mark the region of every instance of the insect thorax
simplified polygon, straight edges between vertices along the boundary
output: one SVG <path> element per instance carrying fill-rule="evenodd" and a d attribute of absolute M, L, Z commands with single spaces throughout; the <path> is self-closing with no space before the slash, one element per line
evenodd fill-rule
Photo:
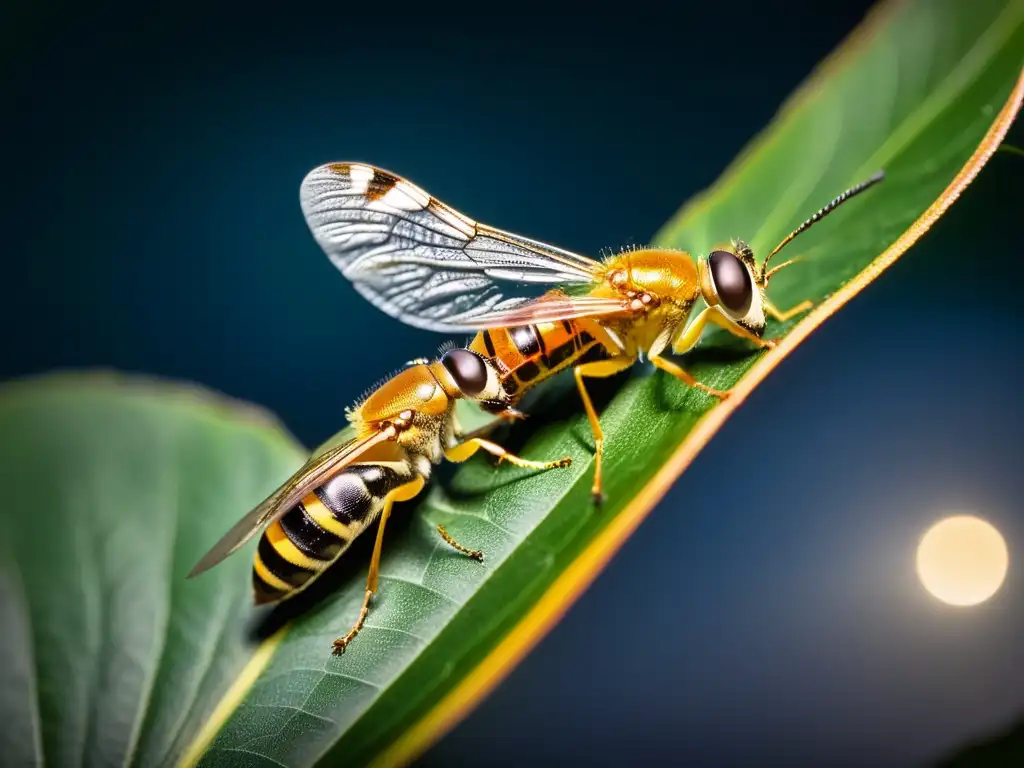
<path fill-rule="evenodd" d="M 447 410 L 441 414 L 414 413 L 411 424 L 398 437 L 399 444 L 417 464 L 417 469 L 425 469 L 425 474 L 429 475 L 429 464 L 440 463 L 443 458 L 445 448 L 450 441 L 450 436 L 454 427 L 454 401 L 451 401 Z"/>

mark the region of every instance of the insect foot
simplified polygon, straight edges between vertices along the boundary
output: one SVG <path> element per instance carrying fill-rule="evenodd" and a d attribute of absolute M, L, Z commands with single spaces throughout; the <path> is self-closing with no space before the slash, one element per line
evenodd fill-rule
<path fill-rule="evenodd" d="M 696 386 L 703 391 L 712 396 L 720 400 L 725 400 L 730 396 L 731 392 L 730 390 L 721 390 L 713 388 L 703 384 L 697 383 Z"/>
<path fill-rule="evenodd" d="M 447 531 L 443 525 L 437 524 L 436 529 L 441 538 L 455 550 L 476 561 L 482 563 L 484 559 L 484 554 L 482 550 L 468 548 L 458 543 Z"/>

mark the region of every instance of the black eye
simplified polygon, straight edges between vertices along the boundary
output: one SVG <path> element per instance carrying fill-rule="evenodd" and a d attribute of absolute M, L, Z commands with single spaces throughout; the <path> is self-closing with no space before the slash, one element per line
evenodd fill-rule
<path fill-rule="evenodd" d="M 452 376 L 462 392 L 470 398 L 479 394 L 486 388 L 488 377 L 488 369 L 482 358 L 469 350 L 458 348 L 445 351 L 440 361 Z"/>
<path fill-rule="evenodd" d="M 753 289 L 748 270 L 735 255 L 727 251 L 718 250 L 709 254 L 708 259 L 710 269 L 715 288 L 722 303 L 728 310 L 741 315 L 745 315 L 751 306 Z"/>

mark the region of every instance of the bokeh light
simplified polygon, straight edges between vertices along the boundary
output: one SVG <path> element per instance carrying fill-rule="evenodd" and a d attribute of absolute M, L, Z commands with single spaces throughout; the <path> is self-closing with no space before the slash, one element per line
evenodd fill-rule
<path fill-rule="evenodd" d="M 986 521 L 972 515 L 958 515 L 945 518 L 932 526 L 921 539 L 917 553 L 917 569 L 920 580 L 929 593 L 947 604 L 966 607 L 980 604 L 993 596 L 1005 581 L 1009 559 L 1006 543 L 999 531 Z"/>

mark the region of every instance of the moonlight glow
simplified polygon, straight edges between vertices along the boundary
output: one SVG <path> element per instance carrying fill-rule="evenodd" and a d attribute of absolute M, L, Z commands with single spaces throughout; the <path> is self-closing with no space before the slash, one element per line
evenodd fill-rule
<path fill-rule="evenodd" d="M 917 551 L 917 571 L 923 585 L 936 598 L 951 605 L 968 606 L 979 604 L 990 598 L 1002 585 L 1008 569 L 1008 553 L 1006 543 L 997 529 L 982 519 L 973 516 L 961 515 L 946 518 L 933 525 L 922 538 Z"/>

